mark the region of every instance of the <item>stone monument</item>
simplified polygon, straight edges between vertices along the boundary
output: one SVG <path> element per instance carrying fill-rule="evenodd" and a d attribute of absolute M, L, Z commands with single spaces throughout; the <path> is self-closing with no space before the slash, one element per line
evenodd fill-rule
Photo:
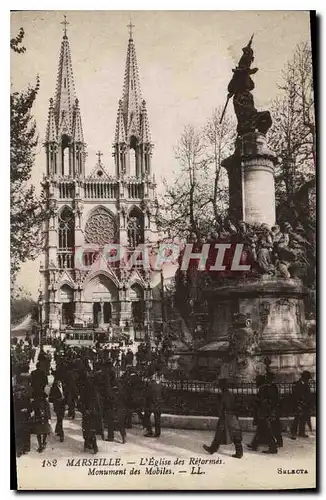
<path fill-rule="evenodd" d="M 220 376 L 232 378 L 235 382 L 254 381 L 255 375 L 266 371 L 262 361 L 268 357 L 271 361 L 271 369 L 281 380 L 290 382 L 297 379 L 299 373 L 306 369 L 315 374 L 315 339 L 310 336 L 305 322 L 304 301 L 307 292 L 301 280 L 306 268 L 306 249 L 309 244 L 299 223 L 296 229 L 286 222 L 282 229 L 276 224 L 274 170 L 277 159 L 275 153 L 268 148 L 266 133 L 273 123 L 269 111 L 256 111 L 252 92 L 254 84 L 252 77 L 259 68 L 251 68 L 254 58 L 251 38 L 247 46 L 242 49 L 243 53 L 228 86 L 228 101 L 232 98 L 238 124 L 234 153 L 221 164 L 227 169 L 229 181 L 229 217 L 227 223 L 218 229 L 220 236 L 228 233 L 231 243 L 243 243 L 243 253 L 251 263 L 250 271 L 238 277 L 230 274 L 229 278 L 211 278 L 208 273 L 203 293 L 211 311 L 206 344 L 199 350 L 213 359 Z"/>

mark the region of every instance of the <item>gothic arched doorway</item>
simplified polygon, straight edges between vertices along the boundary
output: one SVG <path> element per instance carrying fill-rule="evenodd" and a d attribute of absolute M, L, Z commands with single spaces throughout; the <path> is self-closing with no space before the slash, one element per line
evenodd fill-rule
<path fill-rule="evenodd" d="M 145 335 L 145 310 L 144 293 L 142 288 L 139 284 L 135 284 L 131 286 L 130 293 L 132 318 L 135 335 L 135 340 L 142 340 Z"/>
<path fill-rule="evenodd" d="M 95 327 L 102 326 L 108 327 L 112 319 L 117 318 L 117 314 L 119 313 L 119 301 L 118 290 L 113 280 L 106 275 L 101 273 L 92 277 L 85 287 L 84 294 L 86 301 L 92 303 L 93 319 L 93 323 Z"/>
<path fill-rule="evenodd" d="M 61 322 L 63 326 L 71 326 L 74 324 L 74 320 L 75 306 L 73 299 L 73 292 L 72 288 L 68 285 L 63 285 L 60 289 L 60 301 L 62 305 Z"/>
<path fill-rule="evenodd" d="M 112 316 L 112 312 L 111 303 L 109 302 L 104 302 L 103 307 L 103 321 L 106 325 L 107 324 L 111 321 Z"/>

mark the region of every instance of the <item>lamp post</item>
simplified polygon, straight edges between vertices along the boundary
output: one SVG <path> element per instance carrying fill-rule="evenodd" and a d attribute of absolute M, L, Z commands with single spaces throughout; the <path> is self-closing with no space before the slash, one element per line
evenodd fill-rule
<path fill-rule="evenodd" d="M 44 305 L 43 296 L 41 290 L 39 292 L 38 304 L 39 306 L 39 344 L 40 348 L 42 344 L 43 330 L 43 303 Z"/>
<path fill-rule="evenodd" d="M 145 300 L 146 312 L 146 316 L 145 320 L 147 324 L 146 333 L 145 332 L 146 337 L 150 340 L 151 336 L 150 325 L 150 308 L 152 307 L 151 292 L 150 290 L 146 290 Z"/>

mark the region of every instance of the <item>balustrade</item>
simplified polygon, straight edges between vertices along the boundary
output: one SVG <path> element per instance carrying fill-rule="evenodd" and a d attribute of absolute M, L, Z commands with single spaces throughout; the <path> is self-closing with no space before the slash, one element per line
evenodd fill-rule
<path fill-rule="evenodd" d="M 71 251 L 61 251 L 63 252 L 58 252 L 58 267 L 61 269 L 73 269 L 74 267 L 74 253 Z"/>

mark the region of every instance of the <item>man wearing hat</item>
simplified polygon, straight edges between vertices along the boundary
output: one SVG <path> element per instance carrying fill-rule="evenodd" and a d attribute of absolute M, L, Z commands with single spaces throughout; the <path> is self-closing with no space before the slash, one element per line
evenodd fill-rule
<path fill-rule="evenodd" d="M 219 405 L 219 417 L 214 438 L 210 446 L 204 444 L 203 447 L 208 453 L 212 454 L 218 451 L 221 444 L 227 444 L 234 443 L 236 453 L 232 455 L 232 457 L 241 459 L 243 455 L 242 438 L 242 432 L 238 418 L 235 414 L 235 403 L 233 395 L 229 390 L 227 386 L 227 379 L 220 379 L 218 384 L 221 391 Z"/>
<path fill-rule="evenodd" d="M 312 379 L 310 371 L 303 371 L 300 380 L 294 383 L 293 387 L 292 392 L 294 407 L 294 419 L 291 428 L 291 439 L 295 440 L 297 435 L 297 431 L 299 431 L 299 437 L 309 438 L 305 431 L 305 425 L 310 421 L 311 401 L 311 393 L 309 385 L 309 381 Z"/>
<path fill-rule="evenodd" d="M 163 400 L 163 387 L 161 381 L 161 376 L 158 372 L 151 375 L 149 380 L 145 389 L 145 410 L 143 419 L 143 423 L 146 428 L 146 432 L 145 437 L 160 437 L 161 433 L 161 415 Z M 153 434 L 152 426 L 151 421 L 151 416 L 152 412 L 154 415 L 154 419 L 155 433 Z"/>

